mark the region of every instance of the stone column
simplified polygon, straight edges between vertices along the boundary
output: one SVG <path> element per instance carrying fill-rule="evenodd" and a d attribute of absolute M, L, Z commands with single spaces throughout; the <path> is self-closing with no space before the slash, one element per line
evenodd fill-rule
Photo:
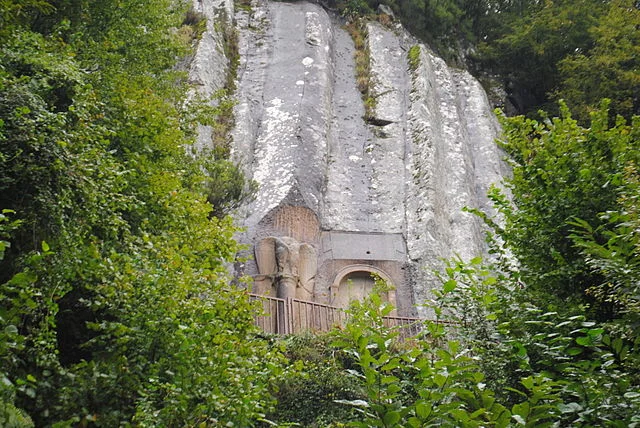
<path fill-rule="evenodd" d="M 278 298 L 295 298 L 298 281 L 298 274 L 299 244 L 293 239 L 286 236 L 281 238 L 275 238 L 275 255 L 277 267 L 277 272 L 276 276 L 277 280 L 276 290 Z"/>
<path fill-rule="evenodd" d="M 255 247 L 255 255 L 259 273 L 254 282 L 254 289 L 256 294 L 275 296 L 276 292 L 275 285 L 275 279 L 277 268 L 275 254 L 275 238 L 271 237 L 267 237 L 259 241 Z"/>

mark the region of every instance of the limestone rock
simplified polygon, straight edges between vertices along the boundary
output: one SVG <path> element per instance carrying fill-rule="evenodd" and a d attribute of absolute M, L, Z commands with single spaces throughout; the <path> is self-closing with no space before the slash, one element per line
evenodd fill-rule
<path fill-rule="evenodd" d="M 387 5 L 383 4 L 379 4 L 377 9 L 378 11 L 378 13 L 387 15 L 393 19 L 395 18 L 395 16 L 391 8 Z"/>
<path fill-rule="evenodd" d="M 254 0 L 250 11 L 241 9 L 234 15 L 239 37 L 240 64 L 237 81 L 233 156 L 260 185 L 256 200 L 239 211 L 237 221 L 247 229 L 238 239 L 255 248 L 255 262 L 248 262 L 246 273 L 255 276 L 255 289 L 262 293 L 331 303 L 332 295 L 350 295 L 339 290 L 344 278 L 358 280 L 359 297 L 370 284 L 365 278 L 374 272 L 396 286 L 392 297 L 400 314 L 426 313 L 414 307 L 429 298 L 435 279 L 430 272 L 442 266 L 441 260 L 457 254 L 467 259 L 485 252 L 481 222 L 461 209 L 467 207 L 491 210 L 485 192 L 507 172 L 495 142 L 499 128 L 483 89 L 469 73 L 451 68 L 422 44 L 417 67 L 410 71 L 406 54 L 417 42 L 399 26 L 392 30 L 374 22 L 367 25 L 370 60 L 370 95 L 377 101 L 370 121 L 365 121 L 363 101 L 357 88 L 353 42 L 336 17 L 329 15 L 321 6 L 304 1 L 292 3 Z M 210 92 L 215 91 L 220 58 L 204 37 L 192 72 Z"/>

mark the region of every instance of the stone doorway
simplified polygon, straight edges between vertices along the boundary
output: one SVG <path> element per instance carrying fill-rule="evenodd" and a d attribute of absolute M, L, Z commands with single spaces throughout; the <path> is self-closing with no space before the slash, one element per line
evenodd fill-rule
<path fill-rule="evenodd" d="M 352 301 L 357 300 L 362 300 L 372 292 L 375 284 L 375 276 L 379 277 L 387 283 L 393 289 L 381 296 L 395 306 L 396 295 L 393 282 L 388 274 L 380 269 L 369 265 L 359 264 L 347 266 L 337 273 L 334 281 L 331 287 L 331 305 L 340 308 L 347 308 Z"/>

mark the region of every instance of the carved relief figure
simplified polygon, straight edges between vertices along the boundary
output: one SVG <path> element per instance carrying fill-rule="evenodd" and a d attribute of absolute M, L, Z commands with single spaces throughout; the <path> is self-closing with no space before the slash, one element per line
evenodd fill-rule
<path fill-rule="evenodd" d="M 280 298 L 297 298 L 303 300 L 313 300 L 314 294 L 315 277 L 317 270 L 317 253 L 314 247 L 306 243 L 301 243 L 290 237 L 268 237 L 259 241 L 255 248 L 256 260 L 258 266 L 259 274 L 255 281 L 257 294 L 274 295 Z"/>

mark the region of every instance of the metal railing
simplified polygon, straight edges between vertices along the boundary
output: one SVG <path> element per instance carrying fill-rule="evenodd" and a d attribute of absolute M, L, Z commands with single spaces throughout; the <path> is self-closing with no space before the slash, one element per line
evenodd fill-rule
<path fill-rule="evenodd" d="M 401 339 L 405 339 L 416 336 L 422 331 L 423 325 L 424 320 L 420 318 L 409 317 L 388 316 L 383 318 L 383 322 L 386 327 L 398 327 L 399 334 Z"/>
<path fill-rule="evenodd" d="M 254 294 L 250 294 L 251 300 L 258 300 L 261 304 L 261 312 L 255 316 L 255 324 L 267 333 L 286 334 L 301 333 L 305 331 L 322 332 L 330 330 L 333 326 L 345 324 L 347 316 L 343 309 L 319 303 L 296 299 L 284 299 Z"/>
<path fill-rule="evenodd" d="M 284 299 L 268 296 L 249 294 L 251 299 L 259 301 L 261 306 L 260 313 L 255 316 L 255 324 L 267 333 L 280 334 L 298 334 L 306 331 L 317 332 L 325 332 L 336 326 L 344 325 L 348 317 L 344 309 L 319 303 L 296 299 Z M 398 327 L 402 339 L 416 336 L 422 329 L 422 319 L 411 317 L 388 316 L 383 319 L 385 327 Z"/>

